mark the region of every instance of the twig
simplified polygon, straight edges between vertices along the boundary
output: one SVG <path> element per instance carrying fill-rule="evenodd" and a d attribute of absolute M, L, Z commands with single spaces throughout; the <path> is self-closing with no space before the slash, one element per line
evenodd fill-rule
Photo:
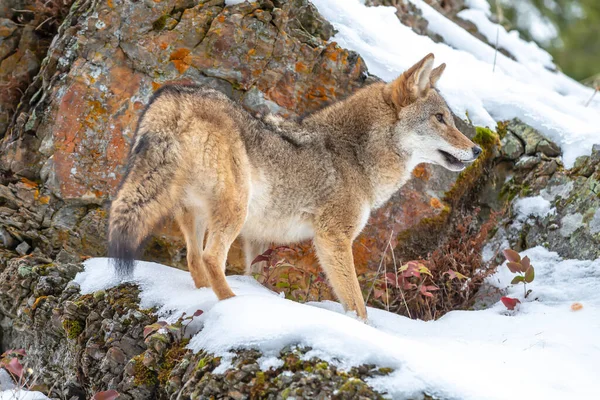
<path fill-rule="evenodd" d="M 495 72 L 495 68 L 496 64 L 498 50 L 499 32 L 500 26 L 498 25 L 496 37 L 495 48 L 494 58 L 493 65 L 493 72 Z"/>
<path fill-rule="evenodd" d="M 412 319 L 412 317 L 407 303 L 403 292 L 403 288 L 398 286 L 398 274 L 397 265 L 393 249 L 392 250 L 392 256 L 395 272 L 396 287 L 400 289 L 400 293 L 405 306 L 409 317 L 410 318 Z M 391 237 L 390 239 L 389 245 L 391 248 Z"/>
<path fill-rule="evenodd" d="M 588 107 L 591 103 L 599 89 L 599 87 L 596 87 L 592 95 L 588 101 L 586 102 L 585 107 Z"/>
<path fill-rule="evenodd" d="M 383 252 L 377 272 L 373 280 L 372 285 L 365 301 L 365 307 L 367 304 L 374 287 L 375 281 L 379 275 L 381 268 L 383 264 L 383 260 L 388 247 L 391 242 L 391 238 L 393 234 L 393 230 L 390 235 L 390 238 Z"/>
<path fill-rule="evenodd" d="M 37 26 L 34 30 L 36 30 L 36 31 L 42 27 L 45 23 L 53 19 L 55 17 L 49 17 L 46 19 Z"/>
<path fill-rule="evenodd" d="M 500 24 L 501 24 L 503 17 L 503 15 L 501 7 L 498 1 L 496 1 L 496 13 L 498 17 L 498 23 L 496 35 L 495 51 L 494 56 L 493 68 L 493 72 L 495 72 L 495 69 L 498 51 L 499 37 Z"/>

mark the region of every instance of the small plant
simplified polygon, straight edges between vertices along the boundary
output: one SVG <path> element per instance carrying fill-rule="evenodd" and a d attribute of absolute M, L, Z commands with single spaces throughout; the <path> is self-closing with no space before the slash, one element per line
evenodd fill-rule
<path fill-rule="evenodd" d="M 263 285 L 273 291 L 284 294 L 286 299 L 300 302 L 330 300 L 335 299 L 330 288 L 326 282 L 325 276 L 322 271 L 308 268 L 301 268 L 291 264 L 282 256 L 283 252 L 296 251 L 286 246 L 278 246 L 280 247 L 270 248 L 253 260 L 252 264 L 261 262 L 265 262 L 261 272 L 254 275 L 255 279 Z"/>
<path fill-rule="evenodd" d="M 178 321 L 172 324 L 169 324 L 165 321 L 158 321 L 150 325 L 145 326 L 143 332 L 144 339 L 146 339 L 154 333 L 163 328 L 171 335 L 175 341 L 182 341 L 185 337 L 186 329 L 193 319 L 194 318 L 203 314 L 203 310 L 198 310 L 191 315 L 192 316 L 187 316 L 184 312 L 182 315 L 178 320 Z"/>
<path fill-rule="evenodd" d="M 519 274 L 511 280 L 511 284 L 518 284 L 522 282 L 524 287 L 524 297 L 526 298 L 531 291 L 526 289 L 526 284 L 533 282 L 535 275 L 534 269 L 530 262 L 530 259 L 526 256 L 522 259 L 516 251 L 507 248 L 503 253 L 508 261 L 507 266 L 512 273 Z"/>
<path fill-rule="evenodd" d="M 478 290 L 488 276 L 496 270 L 492 265 L 483 261 L 481 253 L 489 233 L 495 227 L 498 214 L 492 214 L 486 223 L 479 224 L 476 217 L 480 210 L 476 209 L 473 214 L 462 218 L 454 228 L 454 233 L 425 259 L 397 263 L 395 251 L 391 252 L 385 272 L 368 273 L 361 277 L 361 284 L 367 291 L 365 298 L 370 306 L 384 309 L 413 319 L 434 320 L 453 310 L 471 308 L 477 299 Z M 386 250 L 391 248 L 391 242 Z M 386 261 L 382 258 L 382 264 Z"/>
<path fill-rule="evenodd" d="M 525 299 L 531 292 L 531 290 L 527 290 L 527 283 L 533 282 L 535 275 L 534 267 L 532 266 L 528 257 L 521 258 L 517 252 L 511 249 L 505 249 L 503 253 L 508 262 L 507 263 L 507 268 L 513 273 L 517 274 L 510 283 L 516 285 L 523 282 L 524 294 Z M 520 301 L 516 298 L 502 297 L 501 300 L 508 310 L 513 310 Z"/>

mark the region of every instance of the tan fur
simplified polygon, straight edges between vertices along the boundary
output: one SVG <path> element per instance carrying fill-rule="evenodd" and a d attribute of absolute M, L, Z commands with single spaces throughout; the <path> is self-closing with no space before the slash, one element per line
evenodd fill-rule
<path fill-rule="evenodd" d="M 129 171 L 112 205 L 109 232 L 111 251 L 128 272 L 136 251 L 158 221 L 172 214 L 178 222 L 187 242 L 189 270 L 197 287 L 211 286 L 220 300 L 234 296 L 225 278 L 225 261 L 230 245 L 239 234 L 243 237 L 248 273 L 254 272 L 250 262 L 271 243 L 290 243 L 312 238 L 320 262 L 337 296 L 346 309 L 365 319 L 366 309 L 353 265 L 352 243 L 366 223 L 372 209 L 379 207 L 407 181 L 413 168 L 420 162 L 433 162 L 457 170 L 476 157 L 477 147 L 455 128 L 450 110 L 434 87 L 444 69 L 443 65 L 432 71 L 433 55 L 429 54 L 390 84 L 379 83 L 366 87 L 344 101 L 336 103 L 299 121 L 287 121 L 272 117 L 257 120 L 220 92 L 197 86 L 168 86 L 155 95 L 140 120 L 129 162 Z"/>

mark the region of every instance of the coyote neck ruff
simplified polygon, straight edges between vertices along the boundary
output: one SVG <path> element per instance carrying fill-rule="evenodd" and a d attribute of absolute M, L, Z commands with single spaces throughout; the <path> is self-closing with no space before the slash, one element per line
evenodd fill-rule
<path fill-rule="evenodd" d="M 371 210 L 382 205 L 407 181 L 413 168 L 420 162 L 434 163 L 459 171 L 482 151 L 457 130 L 447 105 L 434 87 L 445 66 L 434 69 L 431 53 L 389 84 L 377 83 L 300 121 L 287 121 L 274 117 L 257 120 L 220 92 L 200 86 L 166 86 L 155 94 L 140 119 L 128 163 L 128 170 L 111 208 L 109 228 L 109 247 L 119 273 L 130 273 L 137 250 L 156 224 L 165 217 L 174 216 L 186 238 L 188 267 L 197 287 L 211 287 L 220 300 L 234 296 L 224 275 L 227 252 L 238 235 L 243 239 L 248 273 L 253 272 L 252 260 L 272 243 L 292 243 L 311 238 L 321 264 L 336 294 L 346 309 L 366 320 L 366 310 L 353 265 L 352 243 L 367 222 Z"/>

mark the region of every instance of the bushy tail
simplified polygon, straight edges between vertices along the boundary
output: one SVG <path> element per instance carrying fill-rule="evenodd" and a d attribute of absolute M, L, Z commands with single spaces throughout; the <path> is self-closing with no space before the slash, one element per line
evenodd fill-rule
<path fill-rule="evenodd" d="M 161 137 L 157 135 L 145 134 L 134 145 L 130 154 L 127 174 L 124 178 L 118 193 L 111 206 L 109 221 L 109 256 L 112 257 L 117 274 L 123 277 L 131 276 L 140 247 L 155 225 L 174 209 L 173 191 L 170 187 L 178 165 L 180 157 L 178 144 L 171 138 Z"/>
<path fill-rule="evenodd" d="M 132 238 L 139 237 L 134 232 L 139 228 L 134 221 L 132 212 L 123 211 L 116 213 L 111 209 L 111 220 L 109 226 L 109 255 L 113 260 L 113 264 L 117 273 L 121 277 L 130 277 L 132 273 L 141 242 Z"/>

